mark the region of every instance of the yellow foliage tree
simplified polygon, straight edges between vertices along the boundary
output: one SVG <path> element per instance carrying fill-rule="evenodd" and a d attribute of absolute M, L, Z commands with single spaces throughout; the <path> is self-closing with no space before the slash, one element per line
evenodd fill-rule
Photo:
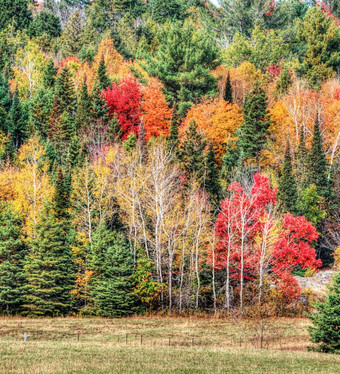
<path fill-rule="evenodd" d="M 15 181 L 14 187 L 15 197 L 13 204 L 15 208 L 24 219 L 26 231 L 28 235 L 35 235 L 35 226 L 39 221 L 40 216 L 44 203 L 51 201 L 54 191 L 54 187 L 51 185 L 49 176 L 47 172 L 48 168 L 48 165 L 45 158 L 46 153 L 44 148 L 40 143 L 38 138 L 34 137 L 29 139 L 27 143 L 23 144 L 19 151 L 19 160 L 20 164 Z"/>

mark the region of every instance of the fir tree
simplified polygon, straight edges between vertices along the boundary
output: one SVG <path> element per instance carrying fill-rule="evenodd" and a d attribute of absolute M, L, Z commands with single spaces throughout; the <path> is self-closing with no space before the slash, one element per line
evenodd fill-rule
<path fill-rule="evenodd" d="M 219 175 L 216 164 L 215 152 L 212 144 L 210 144 L 207 152 L 205 157 L 206 159 L 206 170 L 205 174 L 204 183 L 205 188 L 209 195 L 210 199 L 214 202 L 218 202 L 220 193 L 220 186 L 218 176 Z"/>
<path fill-rule="evenodd" d="M 58 69 L 57 67 L 54 67 L 54 62 L 52 58 L 51 57 L 48 61 L 48 62 L 44 71 L 43 79 L 43 83 L 45 88 L 52 88 L 54 85 L 56 81 L 56 76 Z"/>
<path fill-rule="evenodd" d="M 314 325 L 309 328 L 312 342 L 316 343 L 320 343 L 317 348 L 311 347 L 308 349 L 331 353 L 340 353 L 340 272 L 334 276 L 332 284 L 329 288 L 326 300 L 323 302 L 317 302 L 315 306 L 317 311 L 308 315 Z"/>
<path fill-rule="evenodd" d="M 70 118 L 70 116 L 67 112 L 63 112 L 57 121 L 53 134 L 53 141 L 58 158 L 60 163 L 64 164 L 66 159 L 67 151 L 73 135 L 74 135 L 73 124 Z"/>
<path fill-rule="evenodd" d="M 106 87 L 111 87 L 112 84 L 109 77 L 108 77 L 106 68 L 103 56 L 100 61 L 97 73 L 97 79 L 99 83 L 101 90 L 105 90 L 108 88 Z"/>
<path fill-rule="evenodd" d="M 27 279 L 27 284 L 25 287 L 25 302 L 23 306 L 25 315 L 37 317 L 42 316 L 64 316 L 72 313 L 72 301 L 71 292 L 74 282 L 74 269 L 72 261 L 72 256 L 69 224 L 65 220 L 61 220 L 57 218 L 51 207 L 46 207 L 41 219 L 36 228 L 36 237 L 31 240 L 29 253 L 24 267 Z"/>
<path fill-rule="evenodd" d="M 296 171 L 298 184 L 301 190 L 307 187 L 306 173 L 307 151 L 305 141 L 305 135 L 303 127 L 301 127 L 300 132 L 298 150 L 296 156 Z"/>
<path fill-rule="evenodd" d="M 228 74 L 226 82 L 224 96 L 224 100 L 228 102 L 233 103 L 232 87 L 230 77 L 230 72 L 228 72 Z"/>
<path fill-rule="evenodd" d="M 84 24 L 83 19 L 78 10 L 76 10 L 70 17 L 67 23 L 64 28 L 62 38 L 62 49 L 65 56 L 72 56 L 77 55 L 79 51 L 80 51 L 84 41 L 83 33 L 84 29 Z"/>
<path fill-rule="evenodd" d="M 0 73 L 0 130 L 4 132 L 7 132 L 6 124 L 9 110 L 10 110 L 11 104 L 10 92 L 6 78 Z"/>
<path fill-rule="evenodd" d="M 69 219 L 69 213 L 68 211 L 71 205 L 70 199 L 71 189 L 71 176 L 63 171 L 63 170 L 59 165 L 55 185 L 54 205 L 53 207 L 56 218 L 61 219 Z"/>
<path fill-rule="evenodd" d="M 57 101 L 59 108 L 59 113 L 66 111 L 72 116 L 75 112 L 76 102 L 74 88 L 74 84 L 72 83 L 71 74 L 67 68 L 63 68 L 56 82 L 55 96 L 55 100 Z"/>
<path fill-rule="evenodd" d="M 109 231 L 104 225 L 100 225 L 97 229 L 93 236 L 93 241 L 89 255 L 89 268 L 93 273 L 91 284 L 91 292 L 96 314 L 105 317 L 122 317 L 133 313 L 135 309 L 136 298 L 133 289 L 133 260 L 129 246 L 125 239 L 117 233 Z"/>
<path fill-rule="evenodd" d="M 202 135 L 198 133 L 196 124 L 194 120 L 190 123 L 189 128 L 186 132 L 186 137 L 182 144 L 179 155 L 180 162 L 183 169 L 188 179 L 194 177 L 198 182 L 202 183 L 205 172 L 205 156 L 204 152 L 206 147 L 206 141 L 204 140 Z"/>
<path fill-rule="evenodd" d="M 72 312 L 73 304 L 71 293 L 75 281 L 74 268 L 71 246 L 73 242 L 73 234 L 71 228 L 69 211 L 70 203 L 71 180 L 69 176 L 64 174 L 63 170 L 59 167 L 57 174 L 54 199 L 54 204 L 46 206 L 39 223 L 36 228 L 36 237 L 32 238 L 30 244 L 30 249 L 25 266 L 27 281 L 25 288 L 25 295 L 24 314 L 31 316 L 50 316 L 67 315 Z"/>
<path fill-rule="evenodd" d="M 259 81 L 256 81 L 252 90 L 247 96 L 243 109 L 244 122 L 241 126 L 240 131 L 239 144 L 242 160 L 240 161 L 244 162 L 248 159 L 255 158 L 256 160 L 258 170 L 260 169 L 259 160 L 261 150 L 264 148 L 267 140 L 268 131 L 270 124 L 270 120 L 268 115 L 267 106 L 268 106 L 266 94 Z"/>
<path fill-rule="evenodd" d="M 125 150 L 130 153 L 136 148 L 137 144 L 137 139 L 135 134 L 134 133 L 130 133 L 127 139 L 122 144 Z"/>
<path fill-rule="evenodd" d="M 279 202 L 280 200 L 281 209 L 284 213 L 289 212 L 293 214 L 293 215 L 298 213 L 297 205 L 298 201 L 297 187 L 295 177 L 293 173 L 291 155 L 291 151 L 289 141 L 286 148 L 284 161 L 282 170 L 282 174 L 279 183 L 278 194 Z"/>
<path fill-rule="evenodd" d="M 67 162 L 70 168 L 72 169 L 78 167 L 79 167 L 83 164 L 84 160 L 84 156 L 80 140 L 78 136 L 74 135 L 70 140 L 70 144 L 68 150 L 68 155 Z"/>
<path fill-rule="evenodd" d="M 88 88 L 86 82 L 84 82 L 81 87 L 80 94 L 78 99 L 77 110 L 75 116 L 75 120 L 77 128 L 80 131 L 84 131 L 82 130 L 87 129 L 90 124 L 91 118 L 91 99 L 88 93 Z"/>
<path fill-rule="evenodd" d="M 26 117 L 20 101 L 18 89 L 16 89 L 14 95 L 11 106 L 9 114 L 8 123 L 8 133 L 10 134 L 13 144 L 14 148 L 17 149 L 24 143 L 28 136 L 28 130 L 27 117 Z"/>
<path fill-rule="evenodd" d="M 283 95 L 287 93 L 289 88 L 292 83 L 292 75 L 289 69 L 285 66 L 282 70 L 282 71 L 276 84 L 275 88 L 276 94 L 280 96 Z"/>
<path fill-rule="evenodd" d="M 19 218 L 8 205 L 1 203 L 0 208 L 0 287 L 0 314 L 13 315 L 21 313 L 21 308 L 23 301 L 23 287 L 25 283 L 24 265 L 25 249 L 25 245 L 21 237 L 22 224 Z"/>
<path fill-rule="evenodd" d="M 328 167 L 325 155 L 323 151 L 322 136 L 321 138 L 320 128 L 318 120 L 316 120 L 315 123 L 313 136 L 311 149 L 307 157 L 307 181 L 308 185 L 315 184 L 317 188 L 317 191 L 320 196 L 327 197 L 328 193 L 329 182 L 327 177 Z"/>
<path fill-rule="evenodd" d="M 35 96 L 33 97 L 31 105 L 31 112 L 30 121 L 32 125 L 34 132 L 43 139 L 47 138 L 49 130 L 49 124 L 53 102 L 53 93 L 51 89 L 42 89 L 44 88 L 38 90 Z"/>

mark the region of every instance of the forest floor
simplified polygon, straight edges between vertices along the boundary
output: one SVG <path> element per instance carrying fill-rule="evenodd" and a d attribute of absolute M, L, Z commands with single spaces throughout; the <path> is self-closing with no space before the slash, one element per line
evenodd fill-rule
<path fill-rule="evenodd" d="M 309 321 L 303 318 L 283 318 L 260 321 L 246 321 L 205 318 L 182 318 L 148 317 L 116 319 L 83 318 L 28 319 L 2 317 L 0 321 L 0 373 L 39 373 L 43 374 L 58 373 L 121 373 L 264 373 L 340 373 L 340 356 L 307 352 L 309 341 L 308 329 Z M 24 343 L 24 332 L 29 338 Z"/>

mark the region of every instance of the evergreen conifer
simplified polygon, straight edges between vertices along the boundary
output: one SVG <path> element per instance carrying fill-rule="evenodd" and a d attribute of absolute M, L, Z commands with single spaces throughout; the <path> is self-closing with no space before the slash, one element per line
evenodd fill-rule
<path fill-rule="evenodd" d="M 25 252 L 26 248 L 21 236 L 22 225 L 20 219 L 12 210 L 9 205 L 1 202 L 0 209 L 0 288 L 0 313 L 8 315 L 20 314 L 23 301 L 23 287 L 25 283 L 24 264 Z"/>
<path fill-rule="evenodd" d="M 280 200 L 281 210 L 285 213 L 289 212 L 294 215 L 298 213 L 298 209 L 297 207 L 298 201 L 298 197 L 296 181 L 293 172 L 291 156 L 291 149 L 288 141 L 286 149 L 284 161 L 282 170 L 282 174 L 279 183 L 278 194 L 279 202 Z"/>
<path fill-rule="evenodd" d="M 251 92 L 247 94 L 246 100 L 243 109 L 244 122 L 241 126 L 240 130 L 239 143 L 240 151 L 242 159 L 241 161 L 244 162 L 248 159 L 255 158 L 258 171 L 260 168 L 259 158 L 261 150 L 264 148 L 267 140 L 268 131 L 270 124 L 270 120 L 268 115 L 267 106 L 268 106 L 266 93 L 261 85 L 261 82 L 256 81 Z"/>

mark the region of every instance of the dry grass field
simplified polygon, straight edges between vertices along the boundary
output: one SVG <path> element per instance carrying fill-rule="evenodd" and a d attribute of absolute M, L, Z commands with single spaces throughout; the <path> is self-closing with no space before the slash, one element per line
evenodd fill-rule
<path fill-rule="evenodd" d="M 308 319 L 279 319 L 262 322 L 228 321 L 216 319 L 146 317 L 144 318 L 110 319 L 82 319 L 72 318 L 40 319 L 4 318 L 0 319 L 0 373 L 120 373 L 292 373 L 340 373 L 340 357 L 307 352 L 308 338 Z M 28 341 L 24 342 L 24 332 L 28 332 Z"/>

